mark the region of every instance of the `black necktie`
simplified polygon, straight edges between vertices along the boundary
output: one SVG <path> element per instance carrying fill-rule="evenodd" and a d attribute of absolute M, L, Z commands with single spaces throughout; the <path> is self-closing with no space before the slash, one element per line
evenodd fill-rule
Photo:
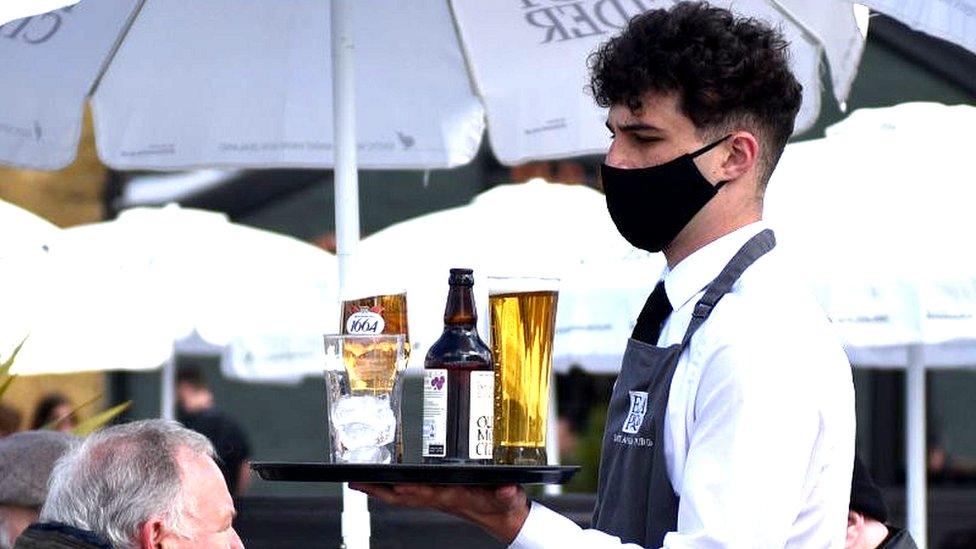
<path fill-rule="evenodd" d="M 656 346 L 664 322 L 673 310 L 665 290 L 664 280 L 660 280 L 650 295 L 645 304 L 637 320 L 633 333 L 631 338 Z"/>

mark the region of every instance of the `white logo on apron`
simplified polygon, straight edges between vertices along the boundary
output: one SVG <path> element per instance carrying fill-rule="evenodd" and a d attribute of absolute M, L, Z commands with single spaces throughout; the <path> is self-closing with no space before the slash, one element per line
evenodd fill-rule
<path fill-rule="evenodd" d="M 640 428 L 647 410 L 648 398 L 648 393 L 643 391 L 629 391 L 630 401 L 630 408 L 627 417 L 625 418 L 622 430 L 626 433 L 636 434 Z"/>

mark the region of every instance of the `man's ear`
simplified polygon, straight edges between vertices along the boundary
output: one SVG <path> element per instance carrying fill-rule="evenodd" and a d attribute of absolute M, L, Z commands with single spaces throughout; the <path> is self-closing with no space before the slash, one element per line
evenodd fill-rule
<path fill-rule="evenodd" d="M 724 149 L 728 152 L 728 156 L 719 169 L 720 173 L 718 179 L 724 181 L 731 181 L 754 169 L 758 161 L 760 150 L 758 139 L 752 133 L 745 131 L 737 131 L 730 136 Z"/>
<path fill-rule="evenodd" d="M 861 537 L 864 527 L 864 516 L 854 511 L 849 511 L 847 528 L 846 532 L 845 549 L 852 549 L 858 547 L 857 543 Z"/>
<path fill-rule="evenodd" d="M 162 546 L 162 542 L 165 532 L 162 519 L 154 516 L 141 525 L 139 532 L 139 545 L 140 549 L 156 549 Z"/>

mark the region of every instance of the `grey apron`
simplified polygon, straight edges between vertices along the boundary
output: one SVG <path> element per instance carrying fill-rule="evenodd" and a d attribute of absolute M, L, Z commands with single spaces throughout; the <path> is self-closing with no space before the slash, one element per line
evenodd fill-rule
<path fill-rule="evenodd" d="M 663 444 L 664 422 L 671 383 L 679 358 L 694 334 L 709 316 L 713 308 L 751 264 L 775 246 L 775 239 L 771 230 L 765 229 L 750 239 L 736 254 L 713 281 L 707 285 L 703 296 L 696 305 L 691 320 L 681 343 L 667 347 L 661 347 L 631 338 L 624 354 L 621 370 L 613 389 L 603 441 L 597 498 L 592 523 L 594 528 L 616 536 L 626 543 L 635 543 L 645 547 L 661 547 L 665 534 L 677 529 L 678 499 L 668 477 Z"/>

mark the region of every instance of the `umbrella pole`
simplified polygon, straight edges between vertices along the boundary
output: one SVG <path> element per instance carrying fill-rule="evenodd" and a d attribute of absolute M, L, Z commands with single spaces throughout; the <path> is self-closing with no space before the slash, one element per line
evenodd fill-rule
<path fill-rule="evenodd" d="M 175 367 L 175 345 L 174 350 L 164 364 L 161 370 L 160 407 L 160 418 L 168 420 L 175 420 L 176 399 L 175 396 L 176 374 Z"/>
<path fill-rule="evenodd" d="M 334 172 L 336 234 L 339 275 L 340 297 L 351 276 L 358 242 L 360 237 L 356 148 L 354 55 L 354 44 L 352 32 L 353 1 L 349 0 L 331 0 L 331 31 L 333 94 Z M 370 537 L 370 520 L 366 495 L 350 489 L 347 483 L 342 485 L 343 508 L 341 522 L 343 544 L 346 549 L 368 549 Z"/>
<path fill-rule="evenodd" d="M 558 398 L 555 372 L 551 370 L 550 373 L 548 415 L 546 439 L 546 449 L 548 465 L 560 465 L 560 449 L 558 437 Z M 556 484 L 546 484 L 543 489 L 545 494 L 551 496 L 561 495 L 563 492 L 562 485 Z"/>
<path fill-rule="evenodd" d="M 906 375 L 906 458 L 907 480 L 906 498 L 908 530 L 920 549 L 925 549 L 927 544 L 926 531 L 927 512 L 926 507 L 927 494 L 926 483 L 926 474 L 925 413 L 926 409 L 924 352 L 921 345 L 916 344 L 908 346 L 908 361 Z"/>

